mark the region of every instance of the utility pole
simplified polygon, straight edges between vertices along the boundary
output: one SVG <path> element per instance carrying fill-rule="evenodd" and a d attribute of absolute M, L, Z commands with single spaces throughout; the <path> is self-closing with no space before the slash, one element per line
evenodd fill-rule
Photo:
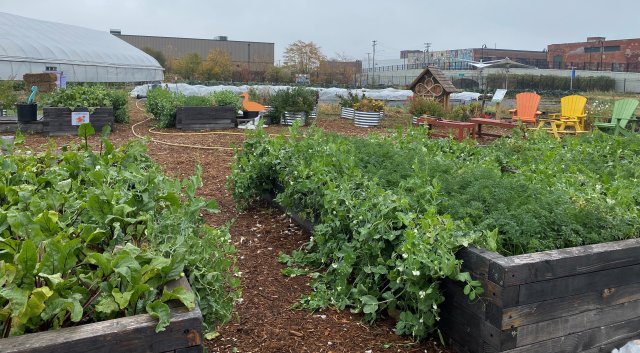
<path fill-rule="evenodd" d="M 428 42 L 426 42 L 425 44 L 424 42 L 425 50 L 424 54 L 424 58 L 423 62 L 424 62 L 426 66 L 428 66 L 427 55 L 429 53 L 429 49 L 430 49 L 432 43 Z"/>
<path fill-rule="evenodd" d="M 367 65 L 368 63 L 367 70 L 367 78 L 366 83 L 368 87 L 369 84 L 369 73 L 371 70 L 371 61 L 370 54 L 372 53 L 367 53 Z"/>
<path fill-rule="evenodd" d="M 373 51 L 372 56 L 373 74 L 373 82 L 375 85 L 375 53 L 377 42 L 376 40 L 373 40 Z"/>

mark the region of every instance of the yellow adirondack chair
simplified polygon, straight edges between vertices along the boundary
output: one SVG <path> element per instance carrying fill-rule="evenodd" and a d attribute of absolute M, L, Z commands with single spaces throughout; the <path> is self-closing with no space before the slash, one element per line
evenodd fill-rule
<path fill-rule="evenodd" d="M 537 94 L 532 92 L 527 92 L 523 93 L 516 94 L 516 109 L 508 110 L 512 115 L 512 120 L 519 121 L 527 124 L 531 124 L 535 125 L 537 122 L 537 118 L 541 113 L 538 109 L 541 97 Z"/>
<path fill-rule="evenodd" d="M 561 99 L 561 112 L 559 113 L 550 114 L 551 119 L 541 119 L 538 128 L 541 129 L 545 129 L 544 125 L 548 123 L 551 131 L 558 139 L 560 133 L 570 132 L 573 133 L 578 133 L 585 132 L 584 121 L 586 116 L 585 109 L 587 98 L 579 95 L 572 95 L 570 96 L 566 96 Z M 565 128 L 571 126 L 575 129 L 572 131 L 566 131 Z"/>

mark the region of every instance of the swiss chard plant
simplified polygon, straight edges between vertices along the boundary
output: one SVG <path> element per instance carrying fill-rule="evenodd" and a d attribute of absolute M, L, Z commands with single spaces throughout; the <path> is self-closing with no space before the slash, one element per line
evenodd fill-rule
<path fill-rule="evenodd" d="M 211 331 L 230 318 L 232 307 L 239 295 L 233 255 L 234 251 L 227 227 L 213 228 L 205 225 L 200 212 L 217 212 L 216 203 L 196 197 L 195 193 L 201 182 L 199 168 L 191 179 L 180 181 L 167 178 L 146 154 L 146 146 L 135 140 L 116 150 L 103 136 L 104 151 L 98 155 L 89 149 L 69 148 L 59 153 L 53 149 L 39 154 L 16 149 L 0 161 L 0 337 L 65 327 L 126 316 L 147 313 L 158 319 L 156 331 L 164 330 L 170 321 L 169 300 L 178 300 L 191 310 L 198 302 L 204 315 L 206 328 Z M 181 288 L 169 289 L 167 283 L 185 276 L 191 284 L 193 293 Z"/>

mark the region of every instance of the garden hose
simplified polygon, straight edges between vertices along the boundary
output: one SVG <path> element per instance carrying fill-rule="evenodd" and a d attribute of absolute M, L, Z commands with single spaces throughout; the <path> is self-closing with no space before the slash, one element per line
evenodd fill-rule
<path fill-rule="evenodd" d="M 236 148 L 217 146 L 208 146 L 190 145 L 184 144 L 174 143 L 158 140 L 154 138 L 150 138 L 150 141 L 157 143 L 171 146 L 193 148 L 199 149 L 216 150 L 222 150 L 235 151 Z M 135 127 L 152 119 L 151 117 L 146 119 L 131 126 L 131 130 L 133 135 L 140 139 L 143 139 L 147 137 L 139 134 L 135 131 Z M 188 133 L 161 133 L 150 131 L 153 129 L 149 129 L 150 132 L 158 134 L 176 135 L 183 134 L 190 134 Z M 136 101 L 136 106 L 139 110 L 144 111 L 138 104 L 140 100 Z M 239 134 L 238 132 L 233 134 Z"/>

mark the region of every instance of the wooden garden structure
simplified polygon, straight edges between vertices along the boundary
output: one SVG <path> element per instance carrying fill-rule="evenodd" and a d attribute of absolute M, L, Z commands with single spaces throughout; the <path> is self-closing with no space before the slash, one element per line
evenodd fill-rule
<path fill-rule="evenodd" d="M 421 96 L 421 97 L 434 99 L 442 103 L 446 109 L 449 107 L 449 98 L 451 93 L 460 92 L 453 84 L 451 80 L 440 70 L 434 67 L 428 67 L 423 70 L 423 72 L 410 84 L 409 89 L 414 92 L 414 96 Z"/>

